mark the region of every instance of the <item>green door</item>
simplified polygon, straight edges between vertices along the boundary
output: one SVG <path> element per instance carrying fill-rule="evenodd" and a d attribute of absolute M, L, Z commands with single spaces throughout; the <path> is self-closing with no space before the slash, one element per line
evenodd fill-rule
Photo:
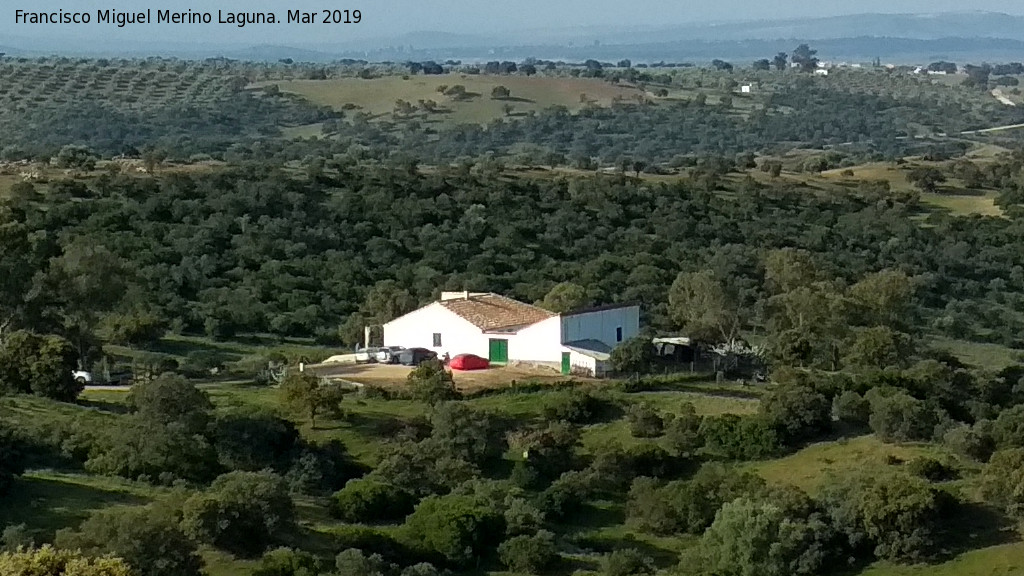
<path fill-rule="evenodd" d="M 563 375 L 567 375 L 571 373 L 571 353 L 563 352 L 561 358 L 561 372 Z"/>
<path fill-rule="evenodd" d="M 489 361 L 493 364 L 503 365 L 508 363 L 508 341 L 504 339 L 489 339 Z"/>

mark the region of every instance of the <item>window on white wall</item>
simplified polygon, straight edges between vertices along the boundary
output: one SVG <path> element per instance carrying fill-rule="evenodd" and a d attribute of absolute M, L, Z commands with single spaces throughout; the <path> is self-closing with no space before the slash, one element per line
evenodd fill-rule
<path fill-rule="evenodd" d="M 433 333 L 433 345 L 434 347 L 438 347 L 442 346 L 442 342 L 441 333 Z"/>
<path fill-rule="evenodd" d="M 623 328 L 621 327 L 617 327 L 616 330 L 616 342 L 622 342 L 623 338 Z"/>

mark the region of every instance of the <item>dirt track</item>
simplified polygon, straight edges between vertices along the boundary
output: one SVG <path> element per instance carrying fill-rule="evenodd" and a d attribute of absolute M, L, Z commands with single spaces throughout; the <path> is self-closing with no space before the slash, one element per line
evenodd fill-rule
<path fill-rule="evenodd" d="M 453 371 L 456 387 L 463 391 L 470 391 L 509 385 L 513 380 L 524 381 L 554 382 L 566 379 L 554 370 L 517 366 L 510 366 L 478 371 L 463 372 Z M 367 364 L 362 365 L 344 364 L 322 364 L 307 366 L 306 370 L 325 377 L 341 379 L 355 383 L 380 386 L 395 386 L 404 385 L 412 367 L 397 365 Z"/>

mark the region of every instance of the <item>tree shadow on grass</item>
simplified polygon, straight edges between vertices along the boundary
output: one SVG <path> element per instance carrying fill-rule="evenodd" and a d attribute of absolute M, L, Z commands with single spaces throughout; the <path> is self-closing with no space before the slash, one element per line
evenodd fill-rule
<path fill-rule="evenodd" d="M 362 436 L 380 438 L 391 438 L 410 427 L 410 423 L 398 417 L 388 415 L 357 412 L 347 412 L 342 418 L 330 419 L 323 417 L 317 420 L 316 431 L 334 431 L 344 429 L 350 429 Z"/>
<path fill-rule="evenodd" d="M 162 339 L 152 344 L 136 351 L 139 352 L 153 352 L 182 357 L 187 356 L 191 353 L 199 352 L 222 355 L 229 361 L 236 361 L 244 355 L 245 351 L 227 342 L 218 344 L 189 340 L 182 340 Z"/>
<path fill-rule="evenodd" d="M 961 188 L 947 187 L 939 186 L 933 193 L 940 196 L 959 197 L 982 197 L 986 195 L 986 190 L 974 189 Z"/>
<path fill-rule="evenodd" d="M 79 398 L 77 404 L 84 407 L 95 409 L 99 411 L 119 415 L 128 413 L 128 407 L 125 403 L 119 402 L 115 402 L 104 400 Z"/>
<path fill-rule="evenodd" d="M 591 503 L 582 505 L 579 510 L 572 515 L 572 530 L 576 531 L 620 525 L 625 522 L 625 512 L 621 505 L 614 503 L 608 503 L 608 505 L 600 506 Z"/>
<path fill-rule="evenodd" d="M 10 492 L 5 497 L 5 504 L 0 509 L 0 525 L 10 525 L 25 524 L 29 530 L 45 533 L 45 539 L 52 538 L 54 532 L 60 528 L 75 527 L 89 516 L 92 511 L 116 505 L 143 505 L 148 503 L 146 499 L 119 490 L 111 490 L 48 478 L 22 477 L 15 480 Z"/>
<path fill-rule="evenodd" d="M 531 99 L 512 96 L 502 98 L 494 98 L 494 100 L 505 102 L 530 103 L 536 103 L 536 101 Z"/>
<path fill-rule="evenodd" d="M 947 513 L 943 515 L 942 522 L 944 531 L 936 535 L 938 549 L 933 562 L 944 562 L 968 551 L 1005 544 L 1019 540 L 1019 535 L 1011 521 L 1000 511 L 985 504 L 973 502 L 958 502 L 950 505 Z"/>
<path fill-rule="evenodd" d="M 631 534 L 627 534 L 623 536 L 611 536 L 597 535 L 576 539 L 576 544 L 602 554 L 607 554 L 617 550 L 634 549 L 645 556 L 650 557 L 659 568 L 665 568 L 676 565 L 679 560 L 678 554 L 672 551 L 651 544 L 638 539 Z"/>

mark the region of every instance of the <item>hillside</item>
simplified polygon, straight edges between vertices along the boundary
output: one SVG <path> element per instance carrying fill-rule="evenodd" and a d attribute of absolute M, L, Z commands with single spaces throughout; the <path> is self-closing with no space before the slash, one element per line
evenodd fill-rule
<path fill-rule="evenodd" d="M 281 91 L 299 95 L 318 105 L 329 106 L 337 110 L 353 107 L 374 116 L 391 114 L 396 108 L 396 101 L 401 100 L 414 104 L 428 100 L 437 102 L 437 111 L 430 116 L 444 123 L 457 124 L 467 123 L 486 124 L 497 119 L 520 116 L 558 106 L 576 111 L 588 106 L 610 106 L 615 98 L 630 100 L 643 93 L 632 87 L 615 85 L 597 79 L 451 74 L 453 75 L 405 77 L 391 76 L 367 80 L 356 78 L 323 81 L 313 80 L 295 80 L 275 83 Z M 449 88 L 456 85 L 465 86 L 465 96 L 454 98 L 441 93 L 438 87 Z M 510 91 L 510 97 L 492 98 L 492 89 L 502 85 Z"/>
<path fill-rule="evenodd" d="M 825 47 L 756 41 L 757 59 L 700 66 L 586 59 L 560 62 L 489 55 L 485 62 L 344 60 L 324 62 L 148 59 L 1 58 L 0 63 L 0 474 L 0 576 L 12 565 L 107 567 L 101 576 L 873 576 L 1024 574 L 1024 153 L 1022 87 L 1024 64 L 973 65 L 934 61 L 941 75 L 910 67 L 823 65 Z M 487 356 L 488 368 L 466 373 L 438 359 L 470 352 Z M 949 23 L 904 22 L 924 44 Z M 267 43 L 250 56 L 268 59 L 280 49 Z"/>

